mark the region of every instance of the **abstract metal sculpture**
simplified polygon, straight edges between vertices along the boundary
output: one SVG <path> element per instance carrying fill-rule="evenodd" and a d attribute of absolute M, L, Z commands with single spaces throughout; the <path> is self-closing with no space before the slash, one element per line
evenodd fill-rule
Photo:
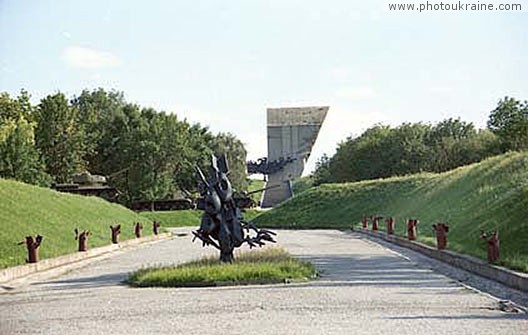
<path fill-rule="evenodd" d="M 243 243 L 247 243 L 251 248 L 264 245 L 265 241 L 275 243 L 274 237 L 275 233 L 269 230 L 259 229 L 251 222 L 244 221 L 242 217 L 241 212 L 233 198 L 233 192 L 231 184 L 227 176 L 229 173 L 228 163 L 224 154 L 217 159 L 214 155 L 211 159 L 209 178 L 207 180 L 199 167 L 196 167 L 196 171 L 199 178 L 199 186 L 201 197 L 197 202 L 197 208 L 204 210 L 199 229 L 193 232 L 194 236 L 193 241 L 198 238 L 203 242 L 203 246 L 211 245 L 220 250 L 220 261 L 225 262 L 232 262 L 234 248 L 240 247 Z M 250 232 L 254 232 L 256 235 L 250 237 Z"/>

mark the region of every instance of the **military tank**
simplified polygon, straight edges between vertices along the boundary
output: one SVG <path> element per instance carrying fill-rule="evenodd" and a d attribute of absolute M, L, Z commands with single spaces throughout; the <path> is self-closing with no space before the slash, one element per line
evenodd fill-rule
<path fill-rule="evenodd" d="M 72 183 L 64 184 L 55 184 L 52 188 L 60 192 L 76 194 L 87 196 L 97 196 L 111 202 L 116 202 L 120 194 L 117 189 L 108 185 L 106 177 L 101 175 L 93 175 L 88 172 L 84 172 L 79 174 L 74 175 L 72 179 Z"/>
<path fill-rule="evenodd" d="M 194 209 L 195 205 L 191 198 L 180 198 L 176 199 L 154 200 L 136 201 L 130 204 L 129 208 L 136 211 L 170 211 L 181 210 Z"/>
<path fill-rule="evenodd" d="M 243 209 L 254 208 L 259 206 L 259 203 L 256 202 L 251 195 L 260 192 L 274 188 L 275 188 L 281 185 L 275 185 L 267 187 L 248 192 L 249 191 L 234 192 L 233 199 L 237 207 Z M 196 209 L 201 209 L 202 211 L 205 207 L 205 199 L 201 197 L 196 200 Z"/>

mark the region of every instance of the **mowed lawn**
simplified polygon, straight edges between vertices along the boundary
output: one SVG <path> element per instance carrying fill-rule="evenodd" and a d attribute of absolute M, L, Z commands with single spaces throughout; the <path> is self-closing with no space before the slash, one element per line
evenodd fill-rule
<path fill-rule="evenodd" d="M 179 210 L 177 211 L 151 211 L 141 212 L 141 215 L 150 220 L 156 221 L 160 223 L 162 227 L 166 228 L 169 227 L 197 227 L 200 225 L 201 219 L 203 212 L 202 210 Z M 255 209 L 247 209 L 242 212 L 244 220 L 248 221 L 252 220 L 262 212 L 262 211 Z"/>
<path fill-rule="evenodd" d="M 500 264 L 519 270 L 528 272 L 528 153 L 510 153 L 440 174 L 427 173 L 386 179 L 338 184 L 326 184 L 306 190 L 270 211 L 264 212 L 254 219 L 257 226 L 300 229 L 319 228 L 348 228 L 359 223 L 364 215 L 392 216 L 396 218 L 396 233 L 405 237 L 407 218 L 416 218 L 420 220 L 418 227 L 418 240 L 433 245 L 435 241 L 432 224 L 446 221 L 450 227 L 448 238 L 448 248 L 456 251 L 473 255 L 485 259 L 486 255 L 485 242 L 480 239 L 481 230 L 489 231 L 493 229 L 499 229 L 501 253 Z M 384 230 L 386 225 L 382 224 L 380 229 Z"/>
<path fill-rule="evenodd" d="M 133 229 L 133 223 L 137 221 L 142 222 L 144 227 L 143 234 L 148 235 L 152 232 L 150 220 L 133 212 L 122 206 L 110 203 L 97 197 L 86 197 L 61 193 L 45 188 L 38 187 L 10 180 L 0 179 L 0 268 L 24 264 L 27 256 L 25 245 L 16 245 L 27 235 L 41 234 L 44 238 L 40 250 L 41 259 L 77 252 L 77 242 L 74 238 L 74 229 L 90 230 L 89 248 L 111 244 L 109 225 L 122 224 L 120 240 L 134 238 Z"/>

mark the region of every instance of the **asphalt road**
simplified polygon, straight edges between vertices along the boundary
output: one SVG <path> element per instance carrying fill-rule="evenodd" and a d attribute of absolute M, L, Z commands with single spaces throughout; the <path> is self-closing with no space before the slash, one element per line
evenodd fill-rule
<path fill-rule="evenodd" d="M 202 248 L 199 243 L 192 244 L 188 235 L 120 252 L 59 277 L 31 284 L 0 295 L 0 334 L 281 334 L 506 334 L 528 334 L 528 314 L 503 312 L 497 301 L 488 295 L 476 293 L 457 282 L 385 247 L 359 238 L 352 233 L 313 230 L 309 231 L 279 231 L 279 244 L 301 258 L 312 261 L 321 272 L 321 279 L 305 284 L 296 284 L 211 288 L 143 289 L 128 287 L 121 282 L 130 271 L 151 264 L 167 264 L 184 262 L 216 251 Z"/>

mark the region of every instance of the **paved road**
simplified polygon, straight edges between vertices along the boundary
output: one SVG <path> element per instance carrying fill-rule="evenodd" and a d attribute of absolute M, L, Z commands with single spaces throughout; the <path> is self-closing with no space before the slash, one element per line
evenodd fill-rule
<path fill-rule="evenodd" d="M 146 289 L 130 288 L 120 283 L 128 272 L 148 264 L 166 264 L 193 259 L 215 251 L 202 249 L 198 243 L 192 245 L 188 236 L 139 247 L 93 263 L 58 278 L 33 284 L 0 296 L 0 334 L 280 334 L 509 334 L 528 334 L 528 315 L 523 313 L 507 313 L 499 310 L 497 302 L 488 296 L 477 293 L 394 252 L 349 233 L 334 231 L 279 231 L 279 242 L 292 253 L 315 263 L 322 273 L 321 279 L 307 284 L 210 288 L 166 289 Z"/>

